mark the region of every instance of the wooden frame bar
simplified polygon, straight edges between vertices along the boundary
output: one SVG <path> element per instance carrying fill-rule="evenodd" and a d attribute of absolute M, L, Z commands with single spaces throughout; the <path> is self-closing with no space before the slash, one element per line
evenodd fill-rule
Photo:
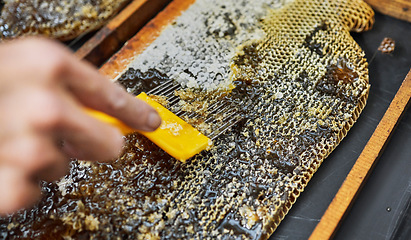
<path fill-rule="evenodd" d="M 102 28 L 90 39 L 79 48 L 75 54 L 78 58 L 84 59 L 99 67 L 118 50 L 120 49 L 122 45 L 134 35 L 150 20 L 168 4 L 172 0 L 135 0 L 130 3 L 116 16 L 106 25 Z"/>
<path fill-rule="evenodd" d="M 411 1 L 403 0 L 364 0 L 369 4 L 376 10 L 382 13 L 383 14 L 387 15 L 403 20 L 410 22 L 411 22 Z"/>
<path fill-rule="evenodd" d="M 130 63 L 133 59 L 133 57 L 139 54 L 159 36 L 164 28 L 170 24 L 179 16 L 190 6 L 196 1 L 194 0 L 174 0 L 162 11 L 153 19 L 125 44 L 126 45 L 122 48 L 114 55 L 100 68 L 100 72 L 114 79 L 118 73 L 123 71 Z"/>

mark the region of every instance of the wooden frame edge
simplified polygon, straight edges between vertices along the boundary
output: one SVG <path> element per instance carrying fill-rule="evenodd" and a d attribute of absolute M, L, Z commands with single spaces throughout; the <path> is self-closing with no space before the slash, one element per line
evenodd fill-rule
<path fill-rule="evenodd" d="M 376 10 L 381 13 L 387 15 L 406 21 L 411 22 L 411 1 L 403 0 L 365 0 L 365 3 L 366 2 L 370 5 Z"/>
<path fill-rule="evenodd" d="M 99 66 L 112 56 L 126 41 L 134 35 L 149 21 L 168 4 L 172 0 L 134 0 L 127 5 L 124 9 L 104 26 L 91 38 L 80 47 L 74 54 L 79 58 L 84 59 L 97 66 Z"/>
<path fill-rule="evenodd" d="M 100 68 L 100 72 L 105 75 L 113 79 L 129 65 L 135 56 L 139 54 L 159 36 L 165 27 L 169 25 L 189 7 L 196 0 L 174 0 L 168 4 L 166 8 L 162 11 L 154 18 L 150 21 L 135 35 L 115 54 Z"/>

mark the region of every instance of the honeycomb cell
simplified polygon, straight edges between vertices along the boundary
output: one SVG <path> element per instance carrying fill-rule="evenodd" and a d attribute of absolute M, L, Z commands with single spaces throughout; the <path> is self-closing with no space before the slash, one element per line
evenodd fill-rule
<path fill-rule="evenodd" d="M 378 48 L 378 51 L 381 51 L 383 53 L 392 53 L 394 51 L 395 47 L 395 41 L 391 38 L 385 37 Z"/>
<path fill-rule="evenodd" d="M 171 79 L 182 85 L 182 90 L 174 92 L 181 100 L 172 106 L 172 110 L 200 113 L 191 123 L 200 130 L 204 119 L 211 114 L 208 107 L 215 102 L 227 101 L 243 119 L 215 140 L 212 148 L 201 153 L 184 163 L 175 160 L 138 133 L 126 136 L 127 143 L 120 158 L 111 163 L 89 163 L 73 160 L 70 173 L 58 183 L 43 183 L 44 199 L 31 210 L 25 210 L 0 220 L 0 238 L 149 239 L 267 239 L 285 216 L 316 170 L 347 133 L 365 105 L 369 89 L 367 64 L 363 52 L 350 35 L 349 31 L 369 30 L 373 22 L 373 13 L 370 7 L 361 1 L 329 0 L 324 1 L 306 0 L 287 1 L 261 0 L 249 2 L 244 0 L 221 1 L 198 0 L 171 25 L 140 55 L 135 57 L 128 69 L 116 80 L 131 93 L 138 94 Z M 222 119 L 209 125 L 215 127 L 225 123 Z"/>

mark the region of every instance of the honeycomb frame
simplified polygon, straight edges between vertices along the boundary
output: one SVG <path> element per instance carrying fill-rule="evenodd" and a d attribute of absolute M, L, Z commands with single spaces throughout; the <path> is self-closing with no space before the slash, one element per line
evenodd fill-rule
<path fill-rule="evenodd" d="M 184 164 L 175 161 L 147 140 L 136 134 L 127 137 L 128 144 L 121 158 L 110 164 L 95 164 L 73 161 L 71 173 L 58 183 L 42 186 L 46 198 L 31 211 L 24 211 L 5 219 L 0 219 L 0 230 L 7 228 L 11 237 L 23 226 L 28 229 L 24 236 L 51 236 L 109 238 L 159 239 L 163 238 L 224 239 L 267 239 L 278 226 L 323 161 L 340 142 L 357 119 L 365 106 L 369 90 L 367 62 L 361 49 L 348 32 L 368 30 L 373 24 L 373 11 L 362 1 L 329 0 L 319 1 L 290 1 L 258 0 L 251 5 L 244 1 L 208 1 L 198 0 L 171 25 L 164 29 L 158 38 L 131 62 L 128 69 L 116 79 L 132 93 L 138 93 L 147 82 L 174 79 L 185 88 L 177 94 L 190 96 L 179 103 L 180 107 L 200 101 L 217 101 L 223 98 L 239 105 L 246 120 L 215 141 L 214 148 L 197 156 Z M 345 9 L 335 20 L 330 17 L 308 21 L 299 20 L 292 37 L 279 29 L 290 14 L 302 15 L 294 9 L 307 9 L 306 4 L 311 4 L 334 17 L 332 10 Z M 299 147 L 306 147 L 302 142 L 307 140 L 311 157 L 297 159 L 288 157 L 294 143 Z M 289 96 L 297 96 L 296 101 L 305 101 L 308 107 L 297 112 L 289 103 Z M 40 223 L 48 223 L 39 229 L 33 226 L 34 213 Z M 334 113 L 334 120 L 329 118 L 332 106 L 341 111 Z M 276 123 L 264 125 L 260 123 L 271 117 Z M 305 126 L 292 132 L 291 126 Z M 275 58 L 279 55 L 287 56 L 284 61 Z M 338 42 L 333 49 L 327 42 Z M 309 12 L 307 17 L 315 18 L 315 13 Z M 281 127 L 264 131 L 263 127 L 275 127 Z M 337 101 L 336 105 L 327 106 L 330 101 Z M 225 92 L 235 86 L 230 95 Z M 248 99 L 254 104 L 247 108 Z M 309 120 L 299 119 L 300 115 Z M 302 137 L 296 140 L 293 136 Z"/>

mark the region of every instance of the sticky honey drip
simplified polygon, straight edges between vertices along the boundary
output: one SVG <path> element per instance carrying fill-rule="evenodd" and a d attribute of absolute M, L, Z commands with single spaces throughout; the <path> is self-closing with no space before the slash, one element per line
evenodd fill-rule
<path fill-rule="evenodd" d="M 58 183 L 43 183 L 44 199 L 32 210 L 22 211 L 7 218 L 0 219 L 0 238 L 46 238 L 145 239 L 267 239 L 277 227 L 321 163 L 338 144 L 356 120 L 365 105 L 369 89 L 367 64 L 363 52 L 350 36 L 349 31 L 362 31 L 370 28 L 373 21 L 373 11 L 361 1 L 299 1 L 293 2 L 280 9 L 271 11 L 261 22 L 266 37 L 245 43 L 239 47 L 231 63 L 231 78 L 235 87 L 230 94 L 210 94 L 204 101 L 226 100 L 236 105 L 244 119 L 231 130 L 218 138 L 214 143 L 214 147 L 183 164 L 170 157 L 145 138 L 137 134 L 127 136 L 127 144 L 121 157 L 112 164 L 93 164 L 74 161 L 69 175 Z M 168 77 L 153 68 L 145 73 L 130 68 L 118 81 L 134 93 L 159 84 Z M 155 84 L 148 86 L 153 79 Z"/>

